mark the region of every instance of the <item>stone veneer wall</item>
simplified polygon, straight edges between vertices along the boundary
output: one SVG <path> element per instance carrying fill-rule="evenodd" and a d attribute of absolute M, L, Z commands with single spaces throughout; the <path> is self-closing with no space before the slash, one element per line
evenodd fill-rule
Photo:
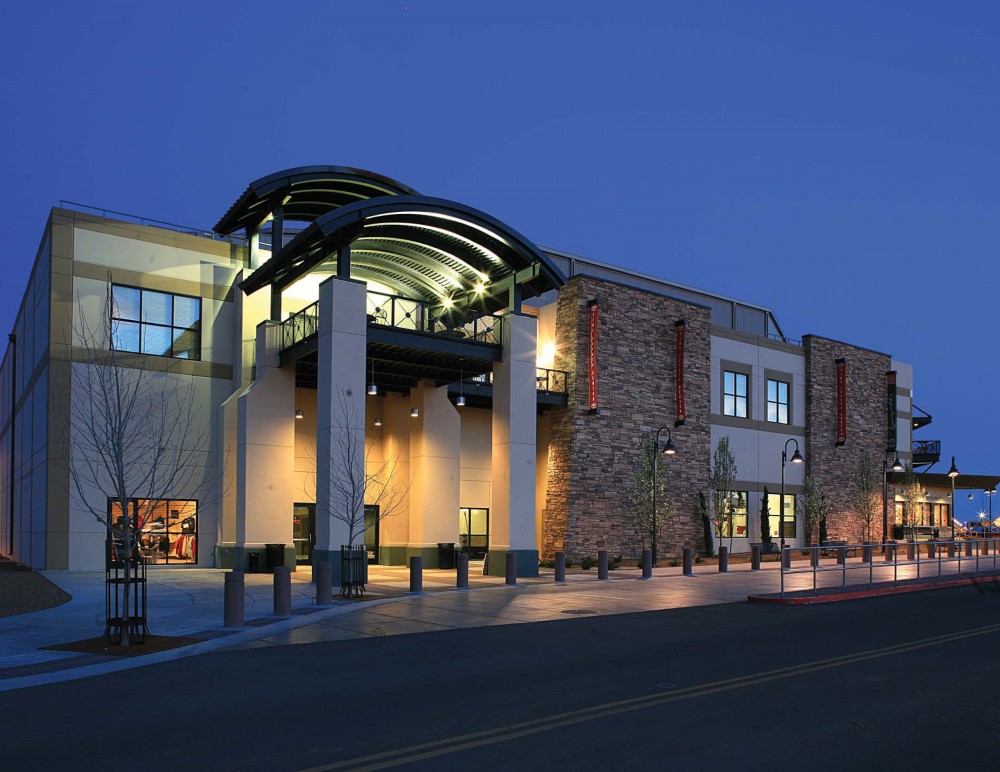
<path fill-rule="evenodd" d="M 572 373 L 568 408 L 553 411 L 542 554 L 545 559 L 562 549 L 575 558 L 603 549 L 629 557 L 639 556 L 641 541 L 631 510 L 634 471 L 639 467 L 642 440 L 648 440 L 660 425 L 672 428 L 678 455 L 661 457 L 667 468 L 668 497 L 677 514 L 662 528 L 659 540 L 661 557 L 677 554 L 684 545 L 704 550 L 703 531 L 698 512 L 698 491 L 707 492 L 711 449 L 710 404 L 711 373 L 709 309 L 697 305 L 585 276 L 572 277 L 559 294 L 556 325 L 557 347 L 555 367 Z M 675 320 L 689 319 L 685 351 L 686 425 L 675 428 Z M 601 414 L 588 414 L 589 299 L 600 300 L 598 339 L 598 390 Z"/>
<path fill-rule="evenodd" d="M 863 537 L 863 525 L 849 505 L 850 492 L 855 483 L 862 453 L 867 449 L 877 473 L 881 472 L 886 442 L 886 374 L 891 368 L 891 356 L 808 334 L 803 340 L 806 357 L 806 472 L 815 478 L 826 494 L 830 508 L 827 524 L 828 539 L 859 543 Z M 847 443 L 840 447 L 836 446 L 836 360 L 840 358 L 847 358 Z M 880 510 L 872 529 L 873 540 L 880 541 L 882 537 L 882 518 Z"/>

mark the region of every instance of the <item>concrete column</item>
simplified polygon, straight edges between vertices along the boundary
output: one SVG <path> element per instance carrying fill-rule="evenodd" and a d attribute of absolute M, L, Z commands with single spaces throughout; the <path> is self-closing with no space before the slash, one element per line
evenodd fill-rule
<path fill-rule="evenodd" d="M 495 554 L 518 553 L 518 576 L 537 576 L 538 556 L 535 521 L 536 463 L 536 368 L 537 322 L 535 318 L 514 313 L 503 319 L 503 361 L 495 364 L 493 371 L 492 455 L 492 502 L 490 536 L 490 552 Z M 490 572 L 500 574 L 503 562 L 490 560 Z"/>
<path fill-rule="evenodd" d="M 447 386 L 437 387 L 430 381 L 422 381 L 410 393 L 410 406 L 419 409 L 419 417 L 407 419 L 410 427 L 409 466 L 410 470 L 409 507 L 409 542 L 407 548 L 407 556 L 421 555 L 427 568 L 438 568 L 438 543 L 457 541 L 459 524 L 461 437 L 461 419 L 458 411 L 447 397 Z"/>
<path fill-rule="evenodd" d="M 266 543 L 282 543 L 292 548 L 292 509 L 295 498 L 294 485 L 295 377 L 293 367 L 278 368 L 278 350 L 280 343 L 280 326 L 270 322 L 262 322 L 256 329 L 256 378 L 248 390 L 237 400 L 237 472 L 235 545 L 233 551 L 233 568 L 241 572 L 247 568 L 247 553 L 258 552 L 262 560 Z"/>
<path fill-rule="evenodd" d="M 365 310 L 366 288 L 364 283 L 347 279 L 331 278 L 320 284 L 318 356 L 316 512 L 316 543 L 313 555 L 314 562 L 332 562 L 332 577 L 335 584 L 341 583 L 340 547 L 349 543 L 350 529 L 345 520 L 354 520 L 355 541 L 363 534 L 363 501 L 360 496 L 345 496 L 344 489 L 360 490 L 350 479 L 362 480 L 365 472 L 365 375 L 367 335 Z"/>

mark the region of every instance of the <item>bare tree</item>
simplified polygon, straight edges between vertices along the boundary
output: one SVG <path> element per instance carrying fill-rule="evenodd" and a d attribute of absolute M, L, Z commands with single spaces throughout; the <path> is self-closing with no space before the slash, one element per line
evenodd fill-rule
<path fill-rule="evenodd" d="M 162 369 L 165 359 L 119 350 L 119 332 L 113 320 L 114 299 L 110 279 L 101 324 L 86 319 L 82 303 L 73 329 L 82 355 L 72 366 L 72 385 L 65 441 L 60 444 L 66 454 L 74 499 L 108 530 L 118 560 L 138 561 L 141 536 L 157 504 L 168 498 L 196 497 L 215 475 L 206 473 L 210 425 L 202 419 L 195 399 L 193 381 Z M 122 590 L 126 617 L 134 593 L 132 572 L 126 570 Z M 127 618 L 122 626 L 121 646 L 128 647 L 138 631 L 133 620 Z M 158 367 L 151 369 L 149 360 L 156 358 Z"/>
<path fill-rule="evenodd" d="M 804 494 L 802 500 L 806 537 L 806 545 L 813 544 L 813 539 L 820 524 L 827 516 L 829 512 L 829 504 L 825 493 L 813 475 L 807 475 L 805 479 Z"/>
<path fill-rule="evenodd" d="M 633 477 L 632 509 L 634 521 L 640 537 L 640 551 L 647 546 L 647 538 L 651 547 L 653 543 L 662 546 L 662 539 L 653 539 L 654 529 L 658 537 L 663 528 L 673 516 L 674 510 L 667 497 L 665 463 L 658 461 L 655 437 L 641 440 L 641 456 Z M 654 489 L 656 505 L 654 518 Z M 654 555 L 654 565 L 658 557 Z"/>
<path fill-rule="evenodd" d="M 716 528 L 715 533 L 716 537 L 720 538 L 728 536 L 732 547 L 733 534 L 732 509 L 733 500 L 731 495 L 737 475 L 737 465 L 733 454 L 730 449 L 729 437 L 727 435 L 719 438 L 713 455 L 712 466 L 709 476 L 709 484 L 712 491 L 712 501 Z"/>
<path fill-rule="evenodd" d="M 922 525 L 922 514 L 925 495 L 922 483 L 913 470 L 912 465 L 908 465 L 902 476 L 901 485 L 901 496 L 903 500 L 903 515 L 904 539 L 907 527 L 909 531 L 909 538 L 915 540 L 916 536 L 915 526 Z"/>
<path fill-rule="evenodd" d="M 859 458 L 855 477 L 849 496 L 849 503 L 862 527 L 864 543 L 872 543 L 873 526 L 880 509 L 879 502 L 881 491 L 881 483 L 877 476 L 868 451 L 863 451 Z"/>
<path fill-rule="evenodd" d="M 337 450 L 338 463 L 333 463 L 332 458 L 324 461 L 330 464 L 331 491 L 330 516 L 348 527 L 348 544 L 353 546 L 365 530 L 365 505 L 374 508 L 370 523 L 379 522 L 398 513 L 406 505 L 410 484 L 397 473 L 399 458 L 398 453 L 379 461 L 374 458 L 374 444 L 356 441 L 356 433 L 364 431 L 359 426 L 355 410 L 343 392 L 338 397 L 337 415 L 339 427 L 333 429 L 333 448 Z"/>

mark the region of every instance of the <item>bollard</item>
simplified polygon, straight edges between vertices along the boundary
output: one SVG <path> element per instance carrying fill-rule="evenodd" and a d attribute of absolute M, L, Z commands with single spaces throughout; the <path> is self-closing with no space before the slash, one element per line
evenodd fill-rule
<path fill-rule="evenodd" d="M 460 589 L 469 589 L 469 553 L 461 552 L 457 554 L 456 577 L 456 586 Z"/>
<path fill-rule="evenodd" d="M 416 594 L 422 593 L 422 580 L 423 556 L 411 556 L 409 561 L 410 567 L 410 571 L 409 592 Z"/>
<path fill-rule="evenodd" d="M 566 555 L 564 551 L 557 551 L 555 555 L 555 582 L 561 584 L 566 584 Z"/>
<path fill-rule="evenodd" d="M 931 559 L 935 558 L 936 548 L 936 542 L 930 540 L 927 545 L 928 551 L 928 558 Z"/>
<path fill-rule="evenodd" d="M 273 570 L 273 615 L 277 617 L 287 617 L 291 616 L 291 567 L 287 566 L 275 566 Z"/>
<path fill-rule="evenodd" d="M 791 547 L 786 545 L 782 551 L 782 565 L 785 570 L 789 570 L 791 567 Z"/>
<path fill-rule="evenodd" d="M 863 545 L 862 554 L 862 559 L 864 563 L 872 563 L 873 553 L 872 545 L 868 543 Z"/>
<path fill-rule="evenodd" d="M 885 562 L 893 562 L 895 554 L 896 546 L 896 542 L 890 541 L 885 543 L 884 558 Z"/>
<path fill-rule="evenodd" d="M 956 545 L 953 541 L 948 544 L 947 555 L 950 558 L 954 558 L 956 555 Z"/>
<path fill-rule="evenodd" d="M 642 579 L 650 579 L 652 576 L 652 552 L 649 548 L 642 551 Z"/>
<path fill-rule="evenodd" d="M 689 576 L 693 574 L 693 549 L 689 547 L 685 547 L 682 552 L 683 556 L 683 574 Z"/>
<path fill-rule="evenodd" d="M 810 549 L 810 563 L 813 568 L 819 567 L 820 563 L 820 553 L 819 549 Z"/>
<path fill-rule="evenodd" d="M 505 581 L 506 585 L 513 586 L 517 584 L 517 553 L 510 551 L 506 553 L 505 574 Z"/>
<path fill-rule="evenodd" d="M 761 570 L 761 545 L 755 544 L 751 546 L 751 571 L 757 571 Z"/>
<path fill-rule="evenodd" d="M 224 627 L 235 628 L 244 626 L 244 573 L 240 571 L 232 571 L 225 574 L 224 597 Z"/>
<path fill-rule="evenodd" d="M 608 574 L 609 570 L 608 563 L 608 550 L 599 550 L 598 555 L 598 580 L 608 580 L 609 576 Z"/>
<path fill-rule="evenodd" d="M 322 561 L 313 564 L 313 574 L 316 585 L 316 606 L 327 606 L 331 605 L 332 599 L 332 564 L 326 561 Z"/>
<path fill-rule="evenodd" d="M 728 572 L 729 559 L 728 548 L 729 547 L 721 546 L 719 550 L 719 572 Z"/>
<path fill-rule="evenodd" d="M 972 557 L 972 541 L 965 541 L 965 557 Z"/>
<path fill-rule="evenodd" d="M 911 561 L 915 559 L 916 545 L 916 541 L 907 542 L 907 560 Z"/>
<path fill-rule="evenodd" d="M 842 566 L 846 564 L 847 552 L 847 546 L 837 547 L 837 563 Z"/>

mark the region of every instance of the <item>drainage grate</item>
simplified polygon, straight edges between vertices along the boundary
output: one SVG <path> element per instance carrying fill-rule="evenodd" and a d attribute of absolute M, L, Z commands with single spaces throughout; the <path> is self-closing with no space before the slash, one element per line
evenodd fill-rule
<path fill-rule="evenodd" d="M 572 615 L 583 615 L 596 614 L 597 612 L 593 610 L 581 609 L 568 609 L 560 612 L 560 613 Z"/>

